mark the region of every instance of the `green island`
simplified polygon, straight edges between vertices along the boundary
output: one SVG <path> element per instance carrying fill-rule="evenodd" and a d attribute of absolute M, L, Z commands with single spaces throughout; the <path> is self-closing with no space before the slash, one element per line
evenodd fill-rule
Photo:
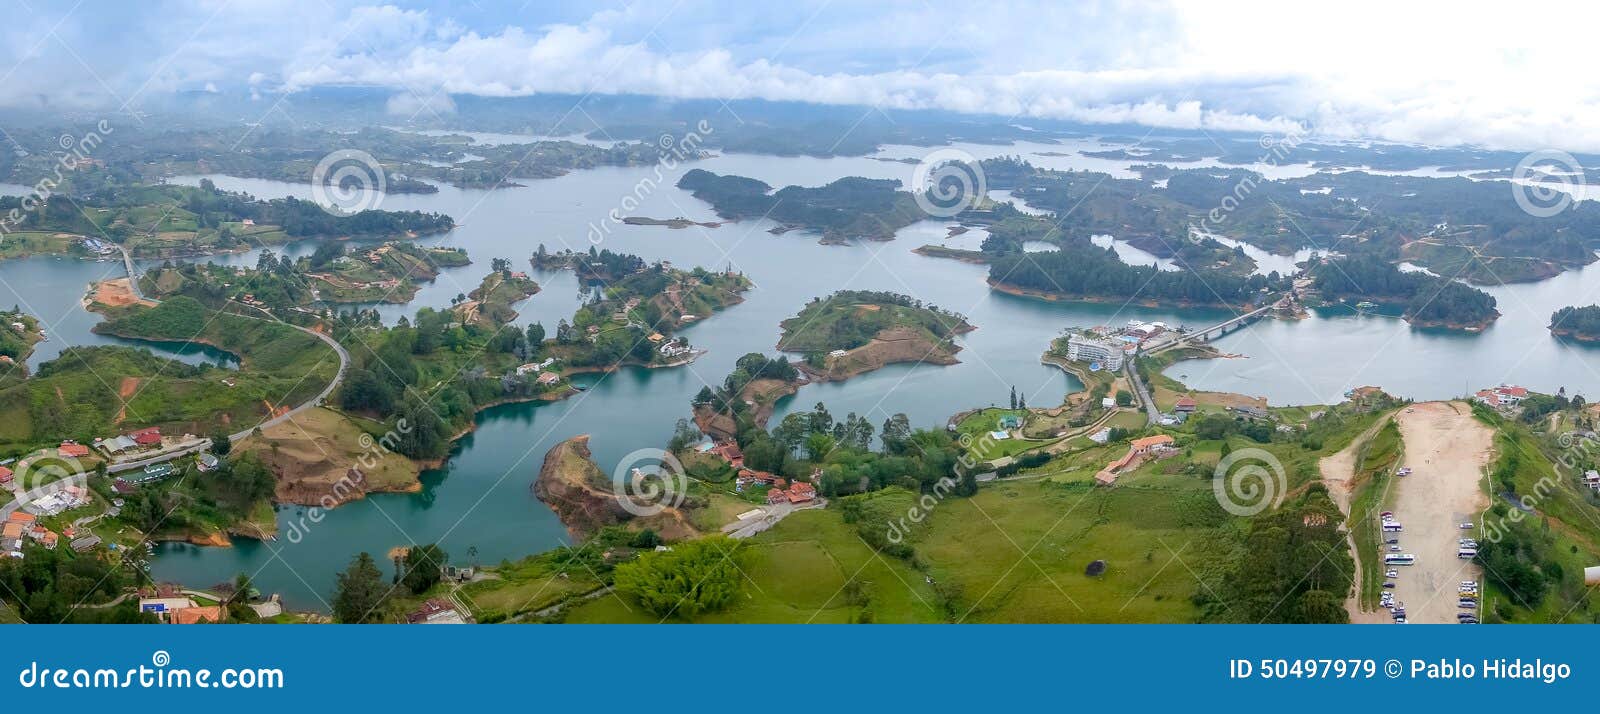
<path fill-rule="evenodd" d="M 109 184 L 84 197 L 59 196 L 29 212 L 22 209 L 24 198 L 0 196 L 0 214 L 16 217 L 0 247 L 0 257 L 13 258 L 49 254 L 120 259 L 118 247 L 141 259 L 176 258 L 235 252 L 302 239 L 365 238 L 410 238 L 449 231 L 455 224 L 449 216 L 409 211 L 370 210 L 343 217 L 332 215 L 314 202 L 288 198 L 260 201 L 245 194 L 220 191 L 208 180 L 202 180 L 199 186 Z"/>
<path fill-rule="evenodd" d="M 1266 293 L 1283 286 L 1283 280 L 1259 275 L 1243 275 L 1211 269 L 1164 271 L 1152 266 L 1135 266 L 1122 262 L 1111 249 L 1094 246 L 1086 237 L 1060 241 L 1058 250 L 1035 253 L 1011 252 L 998 253 L 989 261 L 989 283 L 994 289 L 1017 295 L 1050 299 L 1085 300 L 1136 300 L 1144 304 L 1172 304 L 1197 306 L 1240 307 L 1254 304 Z"/>
<path fill-rule="evenodd" d="M 151 132 L 137 127 L 118 127 L 115 139 L 96 146 L 93 159 L 74 172 L 87 186 L 99 183 L 105 175 L 154 183 L 175 175 L 211 174 L 310 183 L 320 160 L 336 151 L 363 151 L 381 165 L 385 193 L 437 193 L 437 182 L 464 188 L 495 188 L 515 186 L 518 179 L 549 179 L 577 170 L 605 166 L 636 166 L 653 164 L 674 150 L 655 146 L 655 135 L 646 142 L 620 142 L 610 148 L 562 140 L 486 145 L 460 133 L 435 136 L 368 126 L 353 132 L 312 129 L 266 128 L 240 136 L 238 131 L 213 128 L 171 129 Z M 0 177 L 28 184 L 55 171 L 56 158 L 45 152 L 0 163 Z M 678 149 L 682 160 L 694 160 L 706 155 L 699 149 Z"/>
<path fill-rule="evenodd" d="M 1553 335 L 1570 338 L 1579 342 L 1600 342 L 1600 306 L 1590 305 L 1581 307 L 1571 306 L 1563 307 L 1552 314 L 1549 329 Z"/>
<path fill-rule="evenodd" d="M 465 295 L 459 295 L 455 300 L 455 313 L 462 322 L 468 323 L 485 321 L 494 325 L 503 325 L 514 321 L 518 314 L 514 305 L 536 294 L 540 289 L 538 284 L 524 273 L 510 270 L 511 260 L 503 258 L 496 258 L 491 261 L 493 271 L 483 278 L 479 286 Z"/>
<path fill-rule="evenodd" d="M 1494 297 L 1478 289 L 1455 281 L 1414 272 L 1407 273 L 1374 256 L 1352 256 L 1344 258 L 1321 260 L 1307 271 L 1315 289 L 1323 300 L 1342 301 L 1356 300 L 1402 306 L 1402 317 L 1413 326 L 1436 327 L 1469 331 L 1481 331 L 1499 317 Z"/>
<path fill-rule="evenodd" d="M 293 259 L 263 249 L 254 269 L 195 263 L 167 263 L 140 276 L 141 293 L 159 299 L 186 294 L 212 307 L 232 302 L 276 308 L 309 307 L 316 303 L 408 303 L 420 288 L 419 283 L 435 280 L 441 268 L 466 266 L 471 263 L 464 250 L 422 247 L 408 242 L 392 241 L 352 251 L 341 242 L 324 242 L 309 256 Z"/>
<path fill-rule="evenodd" d="M 612 281 L 600 283 L 596 300 L 578 309 L 570 323 L 564 320 L 558 323 L 552 355 L 560 357 L 567 366 L 591 371 L 598 368 L 613 369 L 620 365 L 671 366 L 689 362 L 698 354 L 674 334 L 679 328 L 743 302 L 742 294 L 752 286 L 748 278 L 736 272 L 712 272 L 699 267 L 688 271 L 654 263 Z M 644 263 L 634 255 L 629 262 Z"/>
<path fill-rule="evenodd" d="M 815 298 L 796 315 L 781 322 L 782 333 L 776 349 L 806 354 L 802 368 L 818 380 L 841 380 L 899 362 L 954 364 L 960 347 L 954 340 L 956 336 L 975 329 L 963 317 L 904 295 L 886 292 L 841 291 L 824 298 Z"/>
<path fill-rule="evenodd" d="M 980 162 L 990 187 L 1025 196 L 1029 205 L 1056 213 L 1062 231 L 1075 235 L 1109 234 L 1162 257 L 1173 257 L 1196 230 L 1245 242 L 1287 256 L 1302 248 L 1330 248 L 1375 256 L 1392 263 L 1407 261 L 1478 284 L 1500 284 L 1541 280 L 1594 262 L 1600 243 L 1600 208 L 1580 204 L 1547 219 L 1526 214 L 1500 183 L 1467 179 L 1377 175 L 1361 171 L 1325 172 L 1277 181 L 1244 169 L 1147 169 L 1140 179 L 1118 178 L 1092 171 L 1058 171 L 1038 168 L 1020 157 L 1000 157 Z M 1392 161 L 1371 155 L 1360 162 L 1375 166 Z"/>
<path fill-rule="evenodd" d="M 823 243 L 837 243 L 853 239 L 891 241 L 897 230 L 927 217 L 911 194 L 901 190 L 899 181 L 850 177 L 837 180 L 821 187 L 788 186 L 776 191 L 761 181 L 740 176 L 720 175 L 694 168 L 685 174 L 676 185 L 691 192 L 695 197 L 710 203 L 718 215 L 731 220 L 767 218 L 782 225 L 773 232 L 800 230 L 821 233 Z"/>

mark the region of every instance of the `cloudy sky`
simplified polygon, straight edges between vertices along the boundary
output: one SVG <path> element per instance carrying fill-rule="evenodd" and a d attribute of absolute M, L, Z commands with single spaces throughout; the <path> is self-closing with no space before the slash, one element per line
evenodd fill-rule
<path fill-rule="evenodd" d="M 538 0 L 373 3 L 338 0 L 0 0 L 7 9 L 0 42 L 0 105 L 39 107 L 136 107 L 163 93 L 181 90 L 253 90 L 262 96 L 334 84 L 392 87 L 398 97 L 432 97 L 447 110 L 449 94 L 634 93 L 693 98 L 765 98 L 1153 125 L 1265 132 L 1302 124 L 1327 137 L 1600 152 L 1600 83 L 1584 33 L 1600 21 L 1600 4 L 1548 2 L 1528 5 L 1345 1 L 1293 7 L 1281 2 L 1031 2 L 786 0 L 782 2 L 542 2 Z"/>

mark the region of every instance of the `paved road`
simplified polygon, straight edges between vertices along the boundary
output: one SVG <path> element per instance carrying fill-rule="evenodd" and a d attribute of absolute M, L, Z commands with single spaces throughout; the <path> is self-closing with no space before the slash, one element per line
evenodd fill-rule
<path fill-rule="evenodd" d="M 118 246 L 121 253 L 130 285 L 130 290 L 134 297 L 138 299 L 145 299 L 139 285 L 138 275 L 133 263 L 130 252 L 124 247 Z"/>
<path fill-rule="evenodd" d="M 1155 425 L 1159 423 L 1161 415 L 1148 389 L 1139 376 L 1135 364 L 1135 360 L 1127 360 L 1124 365 L 1125 371 L 1130 383 L 1135 389 L 1136 395 L 1147 414 L 1148 425 Z"/>
<path fill-rule="evenodd" d="M 249 436 L 256 428 L 265 429 L 286 422 L 298 414 L 321 405 L 342 382 L 346 376 L 350 361 L 349 353 L 342 345 L 328 335 L 309 329 L 287 323 L 282 323 L 292 328 L 313 336 L 321 340 L 335 351 L 340 360 L 336 375 L 318 395 L 282 414 L 267 420 L 254 427 L 230 435 L 230 441 L 237 442 Z"/>
<path fill-rule="evenodd" d="M 732 538 L 741 539 L 750 537 L 769 529 L 795 511 L 826 507 L 827 499 L 820 498 L 803 506 L 797 506 L 787 503 L 773 504 L 760 507 L 765 511 L 762 515 L 724 525 L 721 530 Z"/>
<path fill-rule="evenodd" d="M 284 413 L 229 436 L 230 442 L 237 442 L 248 437 L 256 428 L 265 429 L 285 422 L 306 410 L 320 406 L 342 382 L 346 376 L 350 360 L 347 350 L 333 338 L 320 332 L 281 321 L 264 309 L 254 308 L 263 313 L 262 317 L 234 314 L 243 318 L 277 322 L 318 338 L 334 350 L 339 358 L 340 362 L 335 376 L 318 395 Z M 121 472 L 168 460 L 209 447 L 210 443 L 208 439 L 202 444 L 179 451 L 133 462 L 127 462 L 108 467 L 108 472 Z M 124 247 L 119 246 L 132 291 L 135 297 L 152 302 L 160 302 L 143 296 L 138 284 L 138 275 L 129 251 Z"/>

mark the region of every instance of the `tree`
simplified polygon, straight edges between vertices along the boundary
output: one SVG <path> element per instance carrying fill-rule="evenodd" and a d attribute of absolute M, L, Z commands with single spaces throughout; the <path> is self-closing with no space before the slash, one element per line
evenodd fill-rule
<path fill-rule="evenodd" d="M 808 436 L 805 441 L 805 447 L 808 459 L 814 462 L 823 461 L 833 450 L 836 444 L 835 440 L 830 434 L 818 432 Z"/>
<path fill-rule="evenodd" d="M 881 429 L 882 452 L 887 455 L 903 453 L 910 439 L 912 430 L 907 415 L 903 413 L 897 413 L 886 420 Z"/>
<path fill-rule="evenodd" d="M 1128 390 L 1118 389 L 1115 395 L 1115 403 L 1121 407 L 1129 407 L 1133 402 L 1133 396 Z"/>
<path fill-rule="evenodd" d="M 380 616 L 379 612 L 386 599 L 387 589 L 382 581 L 382 575 L 369 552 L 360 552 L 346 570 L 338 574 L 333 606 L 335 618 L 340 622 L 352 624 L 375 622 Z"/>
<path fill-rule="evenodd" d="M 686 418 L 681 418 L 676 421 L 673 436 L 669 442 L 668 451 L 681 451 L 694 443 L 699 442 L 702 436 L 695 424 Z"/>
<path fill-rule="evenodd" d="M 449 557 L 436 543 L 422 546 L 412 546 L 406 553 L 403 560 L 403 573 L 399 582 L 414 594 L 421 594 L 439 582 L 442 577 L 444 567 Z"/>
<path fill-rule="evenodd" d="M 212 431 L 210 435 L 211 446 L 210 451 L 219 458 L 224 458 L 231 452 L 231 442 L 227 428 L 219 424 Z"/>
<path fill-rule="evenodd" d="M 234 578 L 231 584 L 233 590 L 228 595 L 223 604 L 227 610 L 230 618 L 234 620 L 247 619 L 254 619 L 255 612 L 248 608 L 250 593 L 254 588 L 252 579 L 247 573 L 239 572 Z"/>
<path fill-rule="evenodd" d="M 545 339 L 545 329 L 541 323 L 534 322 L 528 325 L 525 329 L 526 340 L 529 352 L 529 357 L 537 355 L 542 348 L 543 343 Z"/>
<path fill-rule="evenodd" d="M 721 535 L 679 542 L 671 550 L 642 553 L 635 561 L 617 566 L 614 581 L 619 591 L 635 599 L 647 610 L 658 616 L 691 619 L 701 614 L 722 609 L 731 603 L 739 592 L 741 583 L 740 565 L 743 553 L 737 541 Z"/>
<path fill-rule="evenodd" d="M 833 418 L 825 406 L 822 402 L 818 402 L 814 408 L 810 415 L 809 430 L 812 434 L 819 433 L 831 433 L 833 425 Z"/>
<path fill-rule="evenodd" d="M 1015 386 L 1010 387 L 1009 404 L 1009 408 L 1015 411 L 1018 407 L 1018 395 Z"/>

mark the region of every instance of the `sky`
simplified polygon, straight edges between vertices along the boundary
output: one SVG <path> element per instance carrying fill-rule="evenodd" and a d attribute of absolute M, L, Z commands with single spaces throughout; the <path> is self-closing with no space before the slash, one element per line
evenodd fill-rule
<path fill-rule="evenodd" d="M 378 3 L 337 0 L 0 0 L 7 22 L 0 26 L 0 107 L 133 109 L 174 91 L 246 91 L 268 103 L 275 94 L 331 86 L 370 86 L 396 90 L 390 109 L 410 115 L 424 102 L 435 112 L 449 113 L 453 95 L 642 94 L 681 98 L 766 99 L 962 112 L 1108 123 L 1131 122 L 1155 127 L 1277 133 L 1305 127 L 1315 136 L 1525 150 L 1600 151 L 1600 80 L 1581 32 L 1600 25 L 1600 3 L 1344 2 L 1095 2 L 892 0 L 565 2 L 471 0 Z"/>

